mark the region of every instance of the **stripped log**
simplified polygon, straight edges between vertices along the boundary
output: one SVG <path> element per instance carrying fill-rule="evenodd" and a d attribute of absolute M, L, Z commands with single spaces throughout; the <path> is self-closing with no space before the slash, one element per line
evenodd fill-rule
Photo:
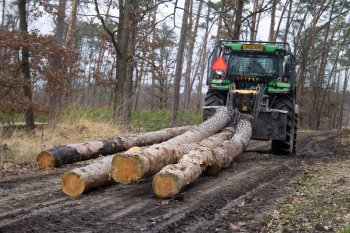
<path fill-rule="evenodd" d="M 91 190 L 102 186 L 106 184 L 111 180 L 110 173 L 111 167 L 111 163 L 113 156 L 109 155 L 102 158 L 96 159 L 90 164 L 84 167 L 76 168 L 70 171 L 64 173 L 61 180 L 61 187 L 63 192 L 67 195 L 74 197 L 78 196 Z M 140 147 L 133 147 L 134 153 L 135 152 L 139 152 Z"/>
<path fill-rule="evenodd" d="M 153 145 L 146 148 L 141 153 L 136 153 L 128 151 L 115 155 L 112 161 L 111 175 L 114 180 L 121 183 L 126 184 L 133 182 L 145 177 L 153 175 L 162 169 L 165 165 L 176 163 L 183 155 L 196 148 L 202 146 L 196 142 L 198 142 L 216 133 L 224 128 L 231 120 L 231 114 L 226 107 L 220 107 L 214 116 L 193 129 L 162 143 Z M 221 139 L 225 140 L 226 135 L 232 135 L 232 132 L 225 132 L 221 135 L 215 136 L 208 141 L 222 142 Z"/>
<path fill-rule="evenodd" d="M 207 167 L 213 165 L 220 168 L 229 166 L 232 160 L 237 156 L 242 153 L 248 144 L 252 134 L 252 126 L 250 120 L 246 119 L 240 119 L 237 126 L 236 132 L 230 140 L 227 140 L 218 147 L 212 150 L 206 147 L 202 147 L 191 151 L 182 157 L 177 164 L 172 164 L 165 167 L 158 173 L 154 176 L 152 184 L 154 194 L 159 198 L 171 198 L 180 192 L 182 188 L 197 179 Z"/>
<path fill-rule="evenodd" d="M 110 179 L 109 173 L 111 166 L 112 156 L 107 156 L 100 159 L 96 159 L 92 164 L 79 168 L 76 168 L 71 171 L 65 172 L 61 180 L 61 187 L 63 192 L 68 195 L 75 197 L 94 188 L 99 187 L 107 183 Z"/>
<path fill-rule="evenodd" d="M 40 152 L 36 160 L 41 168 L 47 168 L 58 167 L 63 165 L 96 158 L 100 155 L 109 155 L 126 150 L 134 146 L 145 146 L 164 141 L 174 137 L 192 129 L 194 127 L 184 126 L 186 127 L 170 128 L 157 131 L 135 135 L 120 136 L 104 140 L 99 140 L 83 143 L 60 145 L 44 151 Z"/>

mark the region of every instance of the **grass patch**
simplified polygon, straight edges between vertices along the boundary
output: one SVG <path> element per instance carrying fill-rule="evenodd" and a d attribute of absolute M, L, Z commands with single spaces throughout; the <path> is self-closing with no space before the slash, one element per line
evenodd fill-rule
<path fill-rule="evenodd" d="M 35 162 L 37 156 L 40 151 L 51 148 L 56 145 L 89 141 L 99 139 L 109 138 L 121 134 L 118 128 L 110 124 L 90 122 L 86 120 L 84 122 L 76 123 L 60 123 L 54 129 L 46 126 L 41 129 L 36 129 L 31 135 L 22 130 L 16 130 L 12 132 L 12 135 L 0 138 L 0 146 L 6 144 L 6 148 L 0 148 L 0 162 L 11 162 L 16 163 L 31 162 Z"/>
<path fill-rule="evenodd" d="M 349 211 L 350 207 L 350 161 L 348 160 L 338 161 L 334 163 L 321 164 L 312 171 L 299 178 L 298 185 L 293 189 L 290 197 L 280 203 L 279 214 L 273 221 L 269 230 L 283 232 L 318 232 L 322 231 L 339 232 L 349 232 L 350 220 L 350 215 Z"/>
<path fill-rule="evenodd" d="M 153 111 L 147 110 L 132 113 L 132 119 L 131 124 L 134 129 L 139 132 L 144 131 L 153 131 L 168 127 L 171 127 L 171 111 L 165 109 Z M 202 119 L 202 114 L 199 112 L 187 111 L 187 112 L 183 111 L 179 113 L 178 118 L 176 125 L 180 126 L 187 125 L 193 125 L 201 123 Z"/>
<path fill-rule="evenodd" d="M 25 122 L 25 120 L 24 111 L 23 113 L 19 112 L 10 112 L 6 110 L 0 108 L 0 122 L 6 122 L 10 123 L 17 122 Z M 34 112 L 34 116 L 35 122 L 47 122 L 47 114 L 43 112 L 35 111 Z"/>
<path fill-rule="evenodd" d="M 92 107 L 88 106 L 77 105 L 73 105 L 68 107 L 62 109 L 62 110 L 59 116 L 59 122 L 64 123 L 79 123 L 87 121 L 89 122 L 112 123 L 112 109 L 107 107 L 99 108 Z"/>
<path fill-rule="evenodd" d="M 0 147 L 5 144 L 4 149 L 0 148 L 0 162 L 11 162 L 16 163 L 31 162 L 35 162 L 36 157 L 40 151 L 51 148 L 56 145 L 89 141 L 99 139 L 109 138 L 118 135 L 132 133 L 123 129 L 128 128 L 112 124 L 112 110 L 109 108 L 96 108 L 85 106 L 74 105 L 63 109 L 60 114 L 57 127 L 53 128 L 46 126 L 36 129 L 33 134 L 28 134 L 22 130 L 16 130 L 12 131 L 7 134 L 0 135 Z M 166 127 L 170 127 L 170 121 L 171 115 L 169 110 L 159 110 L 155 111 L 145 111 L 135 112 L 132 114 L 131 131 L 136 132 L 155 131 Z M 195 112 L 179 112 L 177 125 L 193 125 L 201 122 L 201 113 Z M 24 120 L 18 116 L 17 121 Z"/>

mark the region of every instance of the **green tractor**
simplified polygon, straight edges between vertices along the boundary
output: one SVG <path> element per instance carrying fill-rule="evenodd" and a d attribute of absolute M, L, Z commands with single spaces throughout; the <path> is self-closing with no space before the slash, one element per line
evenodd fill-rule
<path fill-rule="evenodd" d="M 207 82 L 208 88 L 203 109 L 203 121 L 215 114 L 217 106 L 227 106 L 236 112 L 236 114 L 250 114 L 253 118 L 253 132 L 252 139 L 261 140 L 272 140 L 272 152 L 276 154 L 290 154 L 295 152 L 297 129 L 297 106 L 295 102 L 296 96 L 296 82 L 294 76 L 295 64 L 295 60 L 288 43 L 275 42 L 242 41 L 224 40 L 220 40 L 216 45 L 210 55 L 208 62 L 208 75 Z"/>

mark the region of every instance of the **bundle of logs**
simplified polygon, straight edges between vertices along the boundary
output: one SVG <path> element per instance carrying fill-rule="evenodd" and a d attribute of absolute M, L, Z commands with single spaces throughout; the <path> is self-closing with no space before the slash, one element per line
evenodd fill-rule
<path fill-rule="evenodd" d="M 100 141 L 94 141 L 85 143 L 61 145 L 42 152 L 37 157 L 38 164 L 42 168 L 58 167 L 62 165 L 95 158 L 89 165 L 71 170 L 64 174 L 61 181 L 61 186 L 64 193 L 70 196 L 78 196 L 85 192 L 103 185 L 112 180 L 124 184 L 134 183 L 143 178 L 153 176 L 152 186 L 154 194 L 159 198 L 171 198 L 178 194 L 184 187 L 194 181 L 204 172 L 208 175 L 217 175 L 222 168 L 228 167 L 237 156 L 242 153 L 248 144 L 252 133 L 251 116 L 240 115 L 233 125 L 232 120 L 233 114 L 225 107 L 219 107 L 213 117 L 195 127 L 186 127 L 170 128 L 148 133 L 118 137 Z"/>

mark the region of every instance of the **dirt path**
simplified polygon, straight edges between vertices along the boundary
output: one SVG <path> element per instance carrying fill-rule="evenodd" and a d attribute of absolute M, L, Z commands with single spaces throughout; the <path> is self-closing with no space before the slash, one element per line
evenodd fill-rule
<path fill-rule="evenodd" d="M 61 175 L 73 166 L 47 171 L 35 171 L 29 174 L 12 175 L 0 176 L 0 232 L 151 232 L 256 232 L 263 228 L 266 224 L 265 214 L 272 211 L 277 200 L 286 195 L 288 187 L 294 184 L 298 175 L 318 163 L 331 161 L 337 149 L 335 139 L 338 133 L 331 131 L 301 133 L 298 142 L 298 154 L 288 157 L 269 154 L 269 142 L 252 141 L 247 151 L 239 157 L 234 165 L 220 173 L 219 177 L 210 177 L 204 176 L 188 187 L 176 199 L 163 201 L 157 199 L 152 195 L 151 180 L 147 179 L 131 186 L 116 184 L 112 184 L 89 193 L 78 198 L 72 198 L 64 195 L 59 186 Z"/>

